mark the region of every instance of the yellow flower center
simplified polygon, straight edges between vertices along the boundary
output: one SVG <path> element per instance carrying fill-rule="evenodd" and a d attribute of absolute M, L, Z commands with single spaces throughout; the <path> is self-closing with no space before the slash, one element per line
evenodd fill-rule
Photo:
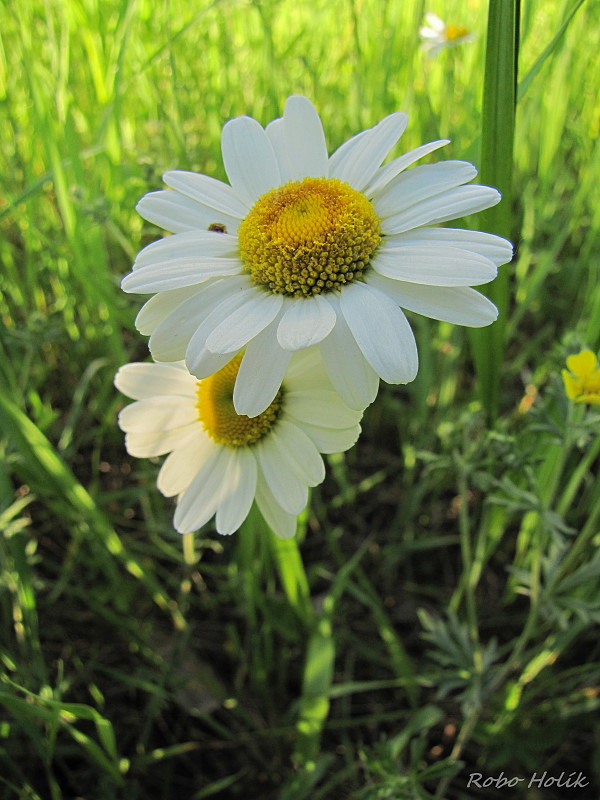
<path fill-rule="evenodd" d="M 279 417 L 282 408 L 283 388 L 280 389 L 270 406 L 258 416 L 252 418 L 236 413 L 233 402 L 233 390 L 243 354 L 238 354 L 221 370 L 197 383 L 197 399 L 198 418 L 208 435 L 217 443 L 233 447 L 241 447 L 254 444 L 269 432 Z"/>
<path fill-rule="evenodd" d="M 445 27 L 445 36 L 448 41 L 453 41 L 462 38 L 468 34 L 468 29 L 463 26 L 450 24 Z"/>
<path fill-rule="evenodd" d="M 297 181 L 291 181 L 264 194 L 256 202 L 239 227 L 238 236 L 241 259 L 255 284 L 264 287 L 273 293 L 304 297 L 341 288 L 345 284 L 361 277 L 380 241 L 379 220 L 371 204 L 364 195 L 337 179 L 305 178 Z"/>

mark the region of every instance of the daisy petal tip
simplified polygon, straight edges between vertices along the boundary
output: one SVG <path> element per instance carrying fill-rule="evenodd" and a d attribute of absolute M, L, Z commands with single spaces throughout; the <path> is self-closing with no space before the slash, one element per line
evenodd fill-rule
<path fill-rule="evenodd" d="M 227 131 L 228 134 L 232 129 L 246 124 L 250 121 L 250 124 L 257 122 L 253 118 L 248 115 L 238 115 L 226 121 L 223 126 L 222 131 L 222 135 Z"/>
<path fill-rule="evenodd" d="M 126 293 L 146 294 L 153 293 L 150 291 L 146 291 L 143 287 L 143 283 L 140 287 L 140 277 L 137 271 L 132 271 L 123 277 L 120 284 L 121 289 Z"/>
<path fill-rule="evenodd" d="M 268 408 L 270 401 L 265 403 L 265 402 L 259 399 L 249 398 L 243 395 L 243 393 L 237 391 L 237 382 L 233 395 L 233 404 L 235 413 L 241 416 L 245 416 L 252 419 L 258 416 Z"/>
<path fill-rule="evenodd" d="M 135 206 L 135 210 L 139 216 L 146 220 L 147 216 L 148 207 L 152 202 L 152 200 L 147 200 L 150 194 L 147 194 L 138 201 Z"/>
<path fill-rule="evenodd" d="M 183 536 L 184 535 L 194 533 L 198 528 L 190 521 L 185 519 L 180 521 L 178 520 L 176 515 L 173 522 L 173 526 L 178 533 Z"/>
<path fill-rule="evenodd" d="M 484 188 L 488 190 L 489 201 L 489 205 L 486 207 L 492 207 L 498 204 L 502 199 L 502 195 L 499 190 L 493 187 L 489 187 L 485 186 Z"/>
<path fill-rule="evenodd" d="M 316 110 L 314 105 L 310 99 L 304 95 L 298 94 L 291 94 L 286 100 L 284 110 L 295 105 L 309 107 L 313 110 Z"/>
<path fill-rule="evenodd" d="M 481 328 L 486 327 L 494 323 L 498 318 L 499 314 L 499 310 L 489 299 L 486 304 L 481 306 L 480 311 L 479 318 L 473 321 L 466 327 Z M 480 296 L 487 300 L 485 294 Z"/>
<path fill-rule="evenodd" d="M 236 415 L 251 416 L 247 412 L 245 401 L 243 397 L 241 398 L 235 395 L 234 391 L 233 404 Z"/>
<path fill-rule="evenodd" d="M 216 530 L 219 535 L 224 536 L 230 536 L 237 532 L 240 526 L 233 528 L 225 528 L 222 526 L 217 526 Z"/>
<path fill-rule="evenodd" d="M 273 531 L 278 539 L 290 539 L 294 538 L 296 534 L 297 521 L 294 517 L 294 522 L 289 524 L 287 528 L 279 527 Z"/>
<path fill-rule="evenodd" d="M 277 326 L 277 341 L 282 349 L 289 352 L 301 350 L 321 342 L 331 333 L 336 321 L 336 312 L 326 299 L 317 295 L 311 299 L 300 301 L 290 305 Z"/>
<path fill-rule="evenodd" d="M 239 379 L 235 385 L 232 398 L 234 411 L 238 415 L 253 418 L 264 412 L 270 403 L 261 402 L 257 403 L 255 398 L 245 396 L 244 393 L 239 391 Z"/>
<path fill-rule="evenodd" d="M 385 378 L 381 378 L 387 383 L 393 385 L 401 385 L 403 386 L 413 382 L 417 377 L 419 368 L 418 355 L 415 350 L 412 360 L 407 359 L 402 368 L 401 374 L 398 374 L 394 380 L 389 380 Z"/>
<path fill-rule="evenodd" d="M 417 378 L 419 368 L 418 359 L 417 362 L 413 365 L 411 367 L 404 382 L 406 384 L 413 382 Z"/>
<path fill-rule="evenodd" d="M 186 359 L 186 367 L 188 371 L 192 376 L 198 380 L 201 380 L 206 377 L 202 372 L 197 361 L 195 359 L 193 360 Z M 151 355 L 155 360 L 160 361 L 160 360 L 157 356 L 156 351 L 153 352 L 151 347 L 150 349 Z"/>

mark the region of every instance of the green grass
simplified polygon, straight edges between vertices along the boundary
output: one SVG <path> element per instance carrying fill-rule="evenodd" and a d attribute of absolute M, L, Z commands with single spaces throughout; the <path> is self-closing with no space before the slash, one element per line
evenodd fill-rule
<path fill-rule="evenodd" d="M 247 112 L 264 123 L 280 113 L 286 96 L 297 91 L 311 97 L 323 117 L 330 148 L 397 108 L 410 114 L 403 150 L 443 136 L 452 140 L 442 157 L 471 159 L 491 177 L 489 151 L 481 163 L 487 3 L 472 0 L 430 4 L 445 19 L 474 29 L 476 41 L 426 60 L 419 51 L 417 32 L 429 4 L 415 0 L 152 3 L 147 0 L 26 0 L 0 8 L 0 428 L 0 796 L 19 800 L 260 798 L 303 800 L 497 797 L 494 789 L 466 789 L 469 773 L 520 775 L 584 771 L 594 797 L 600 788 L 598 748 L 600 576 L 600 417 L 595 409 L 569 405 L 559 380 L 565 356 L 583 347 L 600 348 L 598 83 L 594 69 L 600 41 L 598 0 L 522 1 L 512 204 L 500 207 L 518 256 L 505 270 L 508 293 L 493 423 L 481 402 L 474 363 L 485 351 L 485 341 L 458 328 L 413 317 L 421 358 L 420 376 L 408 387 L 384 387 L 364 418 L 362 438 L 345 457 L 330 457 L 327 481 L 314 491 L 310 510 L 300 521 L 299 545 L 274 542 L 254 516 L 239 536 L 220 538 L 211 527 L 183 540 L 171 527 L 172 507 L 154 489 L 158 464 L 129 458 L 115 420 L 122 402 L 111 381 L 121 363 L 146 358 L 147 347 L 132 325 L 141 299 L 120 292 L 119 282 L 140 247 L 161 235 L 134 212 L 138 197 L 161 186 L 161 173 L 170 168 L 194 169 L 224 179 L 219 149 L 220 128 L 227 118 Z M 513 796 L 535 798 L 524 782 Z"/>

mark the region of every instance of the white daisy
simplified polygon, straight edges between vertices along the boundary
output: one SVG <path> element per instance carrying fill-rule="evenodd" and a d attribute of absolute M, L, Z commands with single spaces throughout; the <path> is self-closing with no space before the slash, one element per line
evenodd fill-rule
<path fill-rule="evenodd" d="M 513 254 L 509 241 L 478 231 L 435 227 L 440 223 L 493 206 L 501 199 L 495 188 L 466 184 L 476 176 L 476 167 L 465 161 L 445 161 L 406 169 L 418 159 L 449 142 L 445 139 L 426 144 L 380 166 L 407 126 L 408 116 L 398 111 L 347 141 L 329 157 L 320 118 L 310 101 L 299 95 L 287 99 L 283 117 L 263 127 L 247 116 L 231 119 L 222 130 L 222 153 L 231 186 L 199 173 L 168 171 L 163 178 L 170 189 L 147 194 L 137 206 L 142 217 L 176 234 L 144 247 L 122 284 L 126 292 L 156 293 L 144 306 L 135 322 L 140 332 L 150 335 L 151 354 L 157 361 L 185 360 L 189 371 L 198 378 L 207 377 L 246 347 L 234 392 L 236 412 L 255 417 L 274 400 L 293 352 L 318 344 L 331 382 L 348 405 L 361 410 L 375 398 L 379 377 L 391 384 L 412 382 L 418 370 L 417 347 L 403 308 L 439 320 L 475 327 L 490 324 L 497 316 L 496 306 L 469 286 L 490 282 Z"/>
<path fill-rule="evenodd" d="M 420 27 L 419 34 L 422 40 L 421 49 L 431 57 L 434 56 L 442 50 L 471 41 L 475 38 L 466 27 L 452 24 L 447 24 L 431 11 L 424 16 L 427 24 Z"/>
<path fill-rule="evenodd" d="M 321 453 L 342 452 L 351 447 L 358 438 L 362 413 L 347 407 L 332 388 L 315 348 L 295 355 L 290 364 L 281 387 L 267 409 L 253 418 L 237 414 L 232 404 L 233 389 L 241 359 L 241 353 L 212 376 L 199 381 L 188 372 L 183 363 L 131 363 L 120 368 L 115 377 L 116 388 L 135 401 L 119 413 L 119 425 L 126 434 L 126 448 L 135 457 L 154 457 L 169 453 L 159 472 L 157 486 L 165 496 L 179 496 L 173 524 L 180 533 L 196 531 L 216 514 L 216 530 L 222 534 L 230 534 L 238 529 L 246 517 L 254 500 L 270 528 L 280 537 L 292 537 L 296 529 L 296 517 L 307 504 L 309 488 L 323 481 L 325 471 Z"/>

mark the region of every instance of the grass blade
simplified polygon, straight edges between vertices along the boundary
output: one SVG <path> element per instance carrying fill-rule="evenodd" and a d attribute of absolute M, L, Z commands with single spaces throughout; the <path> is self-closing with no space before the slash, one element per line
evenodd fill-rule
<path fill-rule="evenodd" d="M 512 192 L 513 144 L 514 138 L 517 64 L 518 54 L 518 0 L 490 0 L 488 20 L 482 119 L 482 146 L 480 164 L 481 183 L 497 187 L 503 196 L 500 204 L 480 214 L 481 229 L 510 239 L 513 233 Z M 489 419 L 495 419 L 498 413 L 500 377 L 504 348 L 509 292 L 509 266 L 505 265 L 493 283 L 489 285 L 487 294 L 499 309 L 499 319 L 489 327 L 471 332 L 470 337 L 477 372 L 480 396 Z"/>

